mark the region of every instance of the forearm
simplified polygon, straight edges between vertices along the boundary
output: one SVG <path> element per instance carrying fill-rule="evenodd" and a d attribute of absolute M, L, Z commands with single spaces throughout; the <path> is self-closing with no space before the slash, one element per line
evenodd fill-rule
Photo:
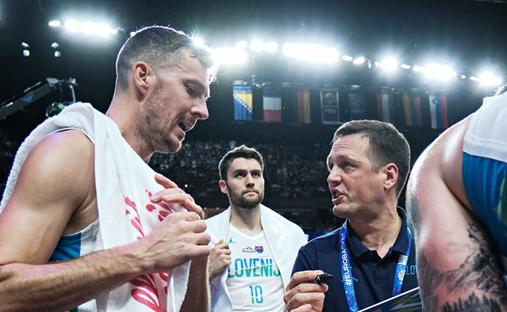
<path fill-rule="evenodd" d="M 210 297 L 208 281 L 207 264 L 207 257 L 202 258 L 198 258 L 191 261 L 189 281 L 184 301 L 182 305 L 181 312 L 206 312 L 210 311 Z"/>
<path fill-rule="evenodd" d="M 13 263 L 0 266 L 0 311 L 59 311 L 73 308 L 84 302 L 92 299 L 102 292 L 115 288 L 141 274 L 143 270 L 139 260 L 127 247 L 97 252 L 71 261 L 59 263 L 42 265 L 33 265 Z"/>

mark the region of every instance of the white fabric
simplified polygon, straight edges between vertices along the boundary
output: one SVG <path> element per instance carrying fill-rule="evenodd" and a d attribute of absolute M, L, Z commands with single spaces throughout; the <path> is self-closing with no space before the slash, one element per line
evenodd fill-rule
<path fill-rule="evenodd" d="M 284 311 L 285 307 L 283 300 L 284 288 L 281 276 L 264 233 L 263 231 L 256 235 L 252 236 L 243 233 L 231 224 L 230 228 L 226 242 L 227 241 L 231 251 L 231 264 L 227 270 L 227 277 L 226 284 L 230 294 L 234 312 L 280 312 Z"/>
<path fill-rule="evenodd" d="M 106 116 L 96 110 L 88 103 L 76 103 L 66 108 L 58 115 L 47 120 L 36 128 L 22 144 L 16 155 L 0 207 L 0 213 L 4 208 L 16 183 L 18 174 L 26 158 L 34 147 L 49 134 L 61 129 L 76 128 L 85 132 L 94 144 L 95 180 L 99 218 L 100 235 L 105 249 L 132 243 L 149 234 L 154 226 L 176 207 L 163 207 L 159 205 L 150 205 L 149 195 L 163 188 L 154 181 L 155 172 L 141 159 L 124 139 L 115 123 Z M 96 298 L 97 311 L 179 311 L 186 292 L 189 272 L 188 262 L 168 273 L 144 275 Z M 167 296 L 163 289 L 168 285 Z"/>
<path fill-rule="evenodd" d="M 307 243 L 307 238 L 301 228 L 269 208 L 261 204 L 261 222 L 263 230 L 277 266 L 281 274 L 284 287 L 285 289 L 289 283 L 294 263 L 300 248 Z M 211 293 L 212 311 L 219 312 L 225 312 L 232 311 L 232 304 L 229 292 L 226 285 L 227 275 L 227 270 L 224 274 L 214 279 L 211 286 Z M 206 220 L 207 230 L 211 237 L 211 242 L 215 243 L 221 239 L 226 239 L 229 231 L 230 211 L 230 207 L 226 210 L 218 215 Z"/>
<path fill-rule="evenodd" d="M 497 96 L 487 97 L 483 99 L 483 103 L 476 113 L 472 115 L 467 131 L 464 138 L 464 144 L 463 151 L 469 154 L 493 159 L 507 163 L 507 142 L 506 138 L 507 132 L 507 92 Z"/>

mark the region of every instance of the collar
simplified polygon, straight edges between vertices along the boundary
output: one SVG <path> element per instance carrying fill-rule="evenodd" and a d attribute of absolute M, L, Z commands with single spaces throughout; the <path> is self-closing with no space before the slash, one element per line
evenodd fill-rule
<path fill-rule="evenodd" d="M 406 229 L 407 227 L 407 219 L 405 210 L 400 207 L 397 207 L 397 211 L 402 220 L 400 231 L 394 244 L 390 250 L 397 253 L 401 254 L 405 253 L 408 246 L 408 238 Z M 348 230 L 348 243 L 352 252 L 356 258 L 358 258 L 366 254 L 370 251 L 367 247 L 363 245 L 360 238 L 356 232 L 349 225 Z"/>

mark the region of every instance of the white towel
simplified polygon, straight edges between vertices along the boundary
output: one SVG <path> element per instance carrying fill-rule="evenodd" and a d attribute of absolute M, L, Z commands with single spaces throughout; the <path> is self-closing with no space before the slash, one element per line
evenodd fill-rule
<path fill-rule="evenodd" d="M 0 213 L 4 208 L 14 188 L 19 171 L 29 153 L 43 138 L 52 133 L 63 129 L 74 128 L 83 130 L 95 144 L 95 178 L 100 232 L 104 249 L 130 244 L 148 235 L 154 226 L 163 220 L 169 213 L 180 208 L 173 206 L 152 204 L 149 199 L 149 195 L 163 189 L 154 180 L 155 172 L 139 157 L 122 136 L 116 124 L 109 118 L 86 103 L 76 103 L 66 108 L 58 115 L 47 120 L 35 129 L 22 144 L 16 155 L 0 206 Z M 187 289 L 189 270 L 189 261 L 167 273 L 143 275 L 97 298 L 97 307 L 99 311 L 179 311 Z"/>

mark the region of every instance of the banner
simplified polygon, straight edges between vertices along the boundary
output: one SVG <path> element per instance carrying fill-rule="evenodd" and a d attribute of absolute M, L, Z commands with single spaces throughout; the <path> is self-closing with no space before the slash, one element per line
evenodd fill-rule
<path fill-rule="evenodd" d="M 368 101 L 367 97 L 365 93 L 351 92 L 348 94 L 350 118 L 352 120 L 357 120 L 368 119 Z"/>
<path fill-rule="evenodd" d="M 263 88 L 263 122 L 281 122 L 281 113 L 282 103 L 281 96 L 279 90 L 271 86 L 267 86 Z"/>
<path fill-rule="evenodd" d="M 419 95 L 411 95 L 407 93 L 402 93 L 402 99 L 404 122 L 404 126 L 416 126 L 420 127 L 423 126 L 423 116 L 422 112 L 421 99 Z"/>
<path fill-rule="evenodd" d="M 297 122 L 305 124 L 310 124 L 311 122 L 310 98 L 310 91 L 308 87 L 299 87 L 296 91 L 297 101 L 296 99 L 297 118 Z"/>
<path fill-rule="evenodd" d="M 234 119 L 239 121 L 244 120 L 252 120 L 253 105 L 253 101 L 252 90 L 251 86 L 234 84 L 233 87 L 233 97 L 234 115 Z"/>
<path fill-rule="evenodd" d="M 431 128 L 436 129 L 444 129 L 448 127 L 447 101 L 447 96 L 439 96 L 429 95 L 429 101 L 431 121 Z"/>
<path fill-rule="evenodd" d="M 394 100 L 392 95 L 384 92 L 379 92 L 375 94 L 376 96 L 376 106 L 377 116 L 380 121 L 388 122 L 393 123 L 394 120 L 392 112 L 392 109 L 394 105 Z"/>
<path fill-rule="evenodd" d="M 335 125 L 339 124 L 340 120 L 338 90 L 334 88 L 324 88 L 320 90 L 321 110 L 322 123 L 328 125 Z"/>

